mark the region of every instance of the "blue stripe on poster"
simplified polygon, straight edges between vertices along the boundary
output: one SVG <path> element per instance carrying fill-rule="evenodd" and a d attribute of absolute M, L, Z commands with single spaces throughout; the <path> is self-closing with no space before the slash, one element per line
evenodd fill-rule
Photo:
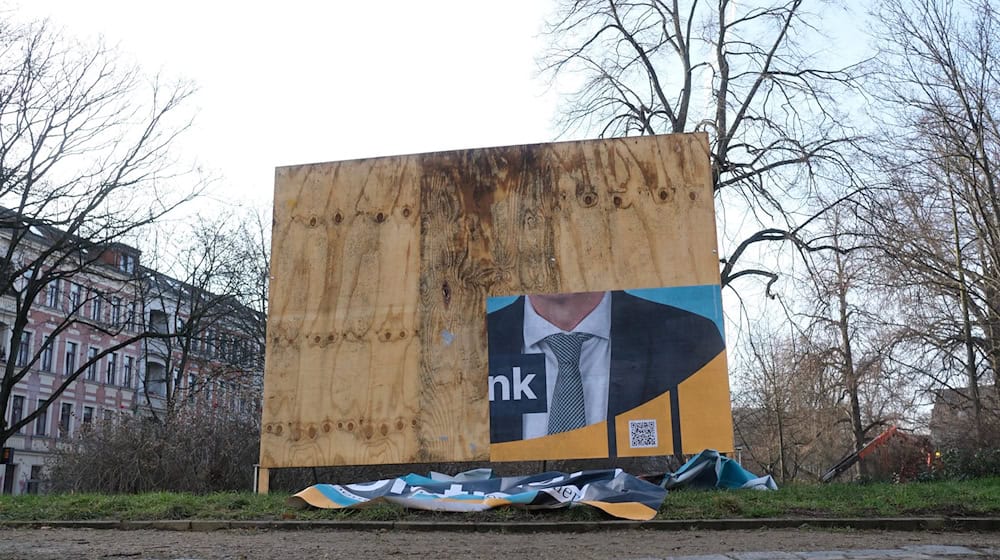
<path fill-rule="evenodd" d="M 336 485 L 326 484 L 320 484 L 313 486 L 332 502 L 342 507 L 349 507 L 358 504 L 360 500 L 347 497 Z"/>
<path fill-rule="evenodd" d="M 501 309 L 513 303 L 519 296 L 498 296 L 496 297 L 491 297 L 487 298 L 487 313 L 490 313 L 499 309 Z"/>
<path fill-rule="evenodd" d="M 719 285 L 698 285 L 688 286 L 626 290 L 629 294 L 662 304 L 669 305 L 693 312 L 713 320 L 725 339 L 721 294 L 721 289 Z M 514 302 L 520 296 L 502 296 L 487 298 L 487 314 L 507 306 Z"/>
<path fill-rule="evenodd" d="M 721 289 L 719 285 L 701 285 L 699 286 L 685 286 L 679 287 L 626 290 L 629 294 L 662 304 L 669 305 L 692 312 L 713 320 L 725 340 L 721 294 Z"/>

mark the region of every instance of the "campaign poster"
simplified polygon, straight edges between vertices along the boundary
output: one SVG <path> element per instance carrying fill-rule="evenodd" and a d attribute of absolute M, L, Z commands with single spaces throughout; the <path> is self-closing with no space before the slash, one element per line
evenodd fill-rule
<path fill-rule="evenodd" d="M 635 290 L 541 294 L 488 298 L 487 307 L 491 461 L 624 457 L 696 453 L 707 448 L 728 450 L 732 444 L 732 426 L 719 284 Z"/>

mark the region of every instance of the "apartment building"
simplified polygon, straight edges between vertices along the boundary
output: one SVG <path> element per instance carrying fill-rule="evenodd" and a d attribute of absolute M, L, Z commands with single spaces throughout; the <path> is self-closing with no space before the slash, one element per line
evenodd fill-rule
<path fill-rule="evenodd" d="M 185 411 L 195 407 L 224 410 L 229 414 L 259 419 L 263 377 L 264 338 L 262 329 L 264 317 L 242 305 L 230 296 L 215 294 L 155 271 L 146 270 L 142 301 L 148 329 L 156 333 L 174 333 L 173 337 L 143 339 L 143 351 L 145 372 L 140 389 L 140 400 L 145 412 Z"/>
<path fill-rule="evenodd" d="M 46 460 L 62 445 L 69 445 L 76 436 L 102 422 L 113 423 L 121 414 L 157 417 L 167 413 L 182 414 L 191 407 L 210 407 L 224 414 L 258 415 L 262 378 L 263 337 L 252 334 L 243 321 L 263 319 L 230 300 L 224 312 L 207 304 L 219 304 L 219 297 L 141 266 L 139 250 L 125 245 L 89 246 L 82 242 L 70 259 L 63 250 L 50 266 L 45 261 L 36 271 L 10 281 L 8 290 L 0 296 L 0 366 L 9 375 L 13 372 L 25 374 L 11 390 L 5 419 L 11 427 L 48 402 L 48 409 L 8 439 L 4 446 L 13 450 L 11 460 L 0 467 L 0 489 L 9 494 L 41 492 Z M 66 239 L 65 232 L 42 226 L 11 227 L 11 222 L 0 219 L 0 244 L 18 243 L 15 262 L 23 263 L 46 257 L 47 248 Z M 26 293 L 34 288 L 37 295 L 30 307 L 25 307 Z"/>
<path fill-rule="evenodd" d="M 1000 446 L 1000 392 L 994 384 L 978 386 L 979 411 L 981 427 L 981 440 L 977 441 L 975 400 L 972 389 L 968 387 L 949 388 L 936 390 L 929 425 L 931 439 L 937 450 L 989 448 Z"/>

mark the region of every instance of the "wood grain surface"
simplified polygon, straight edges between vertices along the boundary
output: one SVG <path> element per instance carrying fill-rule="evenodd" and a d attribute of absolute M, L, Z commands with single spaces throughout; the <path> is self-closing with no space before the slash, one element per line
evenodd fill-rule
<path fill-rule="evenodd" d="M 485 298 L 500 295 L 718 284 L 719 274 L 707 140 L 703 133 L 517 146 L 282 167 L 276 170 L 269 326 L 260 465 L 274 467 L 489 460 Z"/>

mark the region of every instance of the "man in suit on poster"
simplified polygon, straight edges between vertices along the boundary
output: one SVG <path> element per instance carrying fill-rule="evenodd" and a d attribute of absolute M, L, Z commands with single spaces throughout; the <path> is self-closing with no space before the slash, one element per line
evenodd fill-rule
<path fill-rule="evenodd" d="M 717 325 L 706 317 L 675 307 L 654 302 L 619 291 L 521 296 L 510 305 L 487 314 L 489 361 L 492 376 L 495 365 L 530 354 L 544 354 L 546 399 L 541 411 L 524 413 L 491 411 L 491 442 L 496 443 L 535 438 L 608 420 L 671 390 L 672 428 L 675 451 L 680 450 L 680 429 L 676 387 L 714 358 L 725 348 Z M 560 382 L 560 377 L 578 377 L 574 400 L 579 402 L 581 383 L 583 410 L 567 423 L 562 417 L 561 395 L 575 392 Z M 608 423 L 610 456 L 616 456 L 614 425 L 614 421 Z"/>

